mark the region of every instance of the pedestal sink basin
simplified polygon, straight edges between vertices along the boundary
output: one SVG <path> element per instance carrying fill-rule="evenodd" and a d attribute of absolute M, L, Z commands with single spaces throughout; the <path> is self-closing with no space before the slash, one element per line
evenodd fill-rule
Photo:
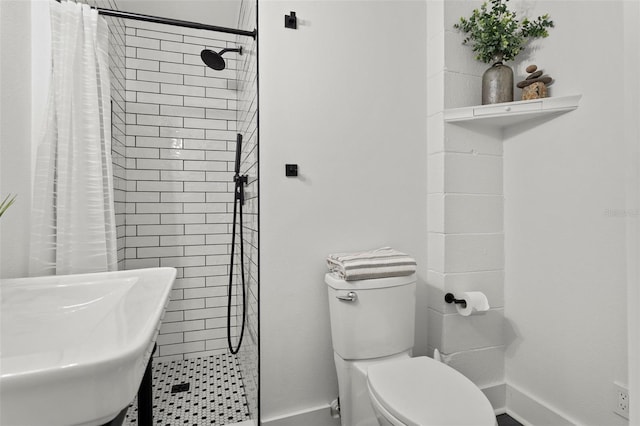
<path fill-rule="evenodd" d="M 0 280 L 1 309 L 0 314 L 0 424 L 14 426 L 101 425 L 115 418 L 135 397 L 153 348 L 176 274 L 175 268 L 152 268 L 146 269 L 100 273 Z"/>

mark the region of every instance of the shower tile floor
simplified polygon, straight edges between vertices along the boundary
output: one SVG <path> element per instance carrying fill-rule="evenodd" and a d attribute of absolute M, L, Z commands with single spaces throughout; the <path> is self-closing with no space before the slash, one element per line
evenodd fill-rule
<path fill-rule="evenodd" d="M 153 370 L 154 425 L 163 426 L 196 426 L 211 425 L 218 426 L 241 422 L 249 419 L 248 407 L 237 359 L 234 355 L 222 354 L 204 358 L 198 358 L 160 363 L 155 363 Z M 128 426 L 137 426 L 137 397 L 129 407 L 123 425 Z M 189 390 L 172 393 L 172 386 L 189 383 Z"/>

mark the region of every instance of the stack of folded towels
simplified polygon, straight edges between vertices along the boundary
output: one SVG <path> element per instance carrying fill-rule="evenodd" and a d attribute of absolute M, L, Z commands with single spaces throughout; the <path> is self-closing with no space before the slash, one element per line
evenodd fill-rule
<path fill-rule="evenodd" d="M 362 252 L 332 254 L 327 257 L 327 262 L 329 270 L 345 281 L 371 279 L 409 275 L 416 271 L 416 260 L 406 254 L 393 249 L 389 247 L 383 247 L 378 249 Z"/>

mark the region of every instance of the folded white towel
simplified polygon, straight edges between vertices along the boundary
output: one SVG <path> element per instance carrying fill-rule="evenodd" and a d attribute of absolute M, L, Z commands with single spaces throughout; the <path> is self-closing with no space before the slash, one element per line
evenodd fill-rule
<path fill-rule="evenodd" d="M 415 272 L 416 268 L 416 261 L 406 254 L 393 249 L 389 247 L 383 247 L 378 249 L 354 253 L 346 253 L 330 254 L 327 258 L 327 264 L 330 271 L 334 273 L 340 278 L 348 281 L 353 280 L 373 279 L 380 278 L 409 275 Z"/>

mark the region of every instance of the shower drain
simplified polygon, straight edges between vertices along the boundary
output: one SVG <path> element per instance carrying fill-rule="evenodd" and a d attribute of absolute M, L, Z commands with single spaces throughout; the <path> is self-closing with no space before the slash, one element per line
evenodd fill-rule
<path fill-rule="evenodd" d="M 182 384 L 173 385 L 171 389 L 171 394 L 188 391 L 190 387 L 190 384 L 188 383 L 180 383 Z"/>

